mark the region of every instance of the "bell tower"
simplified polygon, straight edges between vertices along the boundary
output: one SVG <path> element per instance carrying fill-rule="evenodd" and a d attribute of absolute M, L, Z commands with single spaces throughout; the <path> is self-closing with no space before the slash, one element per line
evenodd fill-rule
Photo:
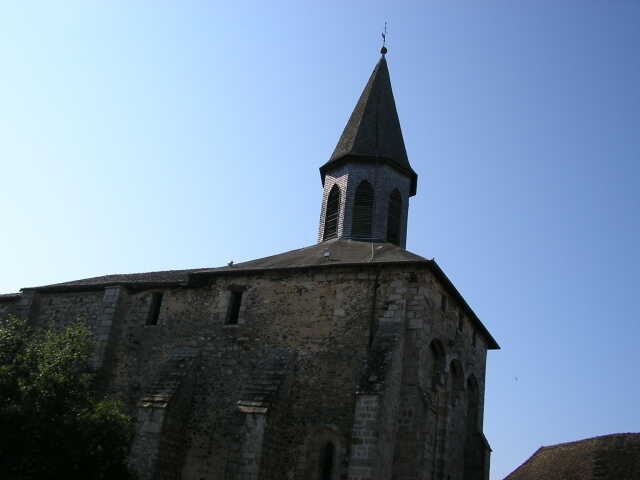
<path fill-rule="evenodd" d="M 318 237 L 318 243 L 336 238 L 376 242 L 389 242 L 405 248 L 406 244 L 408 206 L 409 198 L 416 193 L 417 175 L 409 164 L 393 95 L 386 58 L 387 49 L 383 46 L 380 59 L 376 65 L 348 121 L 331 157 L 320 169 L 321 180 L 324 188 Z"/>

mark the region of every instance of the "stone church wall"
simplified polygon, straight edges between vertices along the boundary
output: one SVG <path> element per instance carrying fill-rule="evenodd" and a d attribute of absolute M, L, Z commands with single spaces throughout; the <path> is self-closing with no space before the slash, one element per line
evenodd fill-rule
<path fill-rule="evenodd" d="M 35 294 L 32 312 L 36 324 L 61 326 L 77 318 L 85 320 L 103 343 L 99 365 L 104 366 L 106 391 L 123 400 L 139 423 L 132 464 L 140 470 L 142 480 L 154 478 L 268 480 L 286 478 L 321 480 L 322 450 L 330 442 L 335 448 L 331 479 L 369 480 L 386 479 L 410 480 L 444 478 L 463 480 L 465 447 L 467 441 L 465 381 L 473 374 L 480 394 L 477 428 L 481 433 L 486 345 L 465 313 L 426 266 L 365 266 L 254 272 L 232 272 L 210 278 L 198 287 L 174 287 L 139 290 L 116 287 L 87 292 Z M 233 292 L 243 292 L 237 324 L 228 324 L 227 315 Z M 430 347 L 434 341 L 442 348 L 442 368 L 435 377 Z M 157 318 L 151 318 L 154 299 L 162 294 Z"/>
<path fill-rule="evenodd" d="M 41 327 L 51 327 L 60 328 L 68 326 L 76 322 L 86 325 L 91 331 L 96 331 L 99 317 L 102 305 L 103 295 L 103 291 L 92 291 L 88 292 L 60 293 L 47 293 L 37 294 L 34 303 L 34 313 L 33 317 L 35 325 Z"/>
<path fill-rule="evenodd" d="M 286 399 L 272 406 L 265 429 L 265 451 L 271 479 L 296 470 L 302 477 L 308 468 L 306 445 L 310 437 L 329 428 L 333 429 L 343 446 L 347 446 L 352 424 L 355 380 L 366 359 L 374 283 L 369 273 L 349 269 L 343 272 L 321 273 L 316 272 L 272 273 L 218 277 L 205 287 L 194 289 L 165 289 L 157 325 L 144 325 L 153 291 L 126 294 L 121 304 L 120 335 L 114 342 L 113 365 L 110 382 L 112 390 L 119 393 L 133 411 L 138 400 L 156 382 L 155 373 L 179 349 L 192 348 L 198 351 L 194 392 L 188 438 L 187 465 L 183 478 L 219 478 L 220 474 L 243 469 L 243 459 L 234 458 L 242 441 L 238 435 L 244 420 L 236 405 L 246 386 L 253 381 L 259 361 L 276 349 L 296 350 L 298 354 Z M 224 325 L 231 289 L 244 288 L 238 325 Z"/>
<path fill-rule="evenodd" d="M 389 367 L 377 395 L 369 394 L 376 391 L 376 385 L 358 399 L 349 479 L 354 480 L 393 478 L 405 480 L 447 478 L 454 480 L 462 480 L 464 474 L 466 438 L 471 434 L 466 424 L 468 402 L 464 383 L 471 375 L 479 381 L 479 392 L 483 391 L 486 346 L 477 334 L 474 347 L 474 328 L 462 309 L 430 272 L 396 268 L 388 277 L 381 276 L 377 300 L 377 336 L 380 340 L 384 334 L 393 338 L 390 342 Z M 443 346 L 442 368 L 434 385 L 433 364 L 428 352 L 433 341 Z M 458 366 L 458 381 L 455 385 L 452 365 Z M 481 417 L 475 431 L 482 432 Z M 392 429 L 387 426 L 391 418 L 393 422 Z M 479 398 L 479 411 L 483 407 Z M 443 295 L 448 299 L 442 304 Z M 483 474 L 473 478 L 485 478 Z M 394 324 L 401 328 L 393 330 Z"/>

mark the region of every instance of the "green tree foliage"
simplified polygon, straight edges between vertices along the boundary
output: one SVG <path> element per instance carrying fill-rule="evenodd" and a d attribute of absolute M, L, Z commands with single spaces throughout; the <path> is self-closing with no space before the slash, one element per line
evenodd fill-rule
<path fill-rule="evenodd" d="M 133 424 L 117 402 L 101 399 L 94 390 L 94 376 L 90 371 L 88 363 L 92 349 L 92 343 L 88 330 L 79 324 L 63 329 L 30 329 L 25 321 L 10 317 L 0 321 L 0 479 L 36 479 L 57 478 L 90 480 L 95 479 L 126 479 L 131 477 L 127 470 L 126 459 L 133 432 Z"/>

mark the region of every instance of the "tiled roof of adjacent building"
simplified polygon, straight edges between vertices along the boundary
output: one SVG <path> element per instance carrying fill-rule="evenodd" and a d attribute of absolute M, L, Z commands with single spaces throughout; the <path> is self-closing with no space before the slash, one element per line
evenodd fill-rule
<path fill-rule="evenodd" d="M 385 161 L 409 175 L 412 181 L 411 195 L 415 195 L 417 182 L 417 175 L 410 165 L 406 151 L 391 85 L 386 59 L 383 55 L 375 67 L 347 123 L 335 149 L 328 162 L 320 168 L 321 177 L 324 178 L 324 174 L 330 167 L 337 165 L 348 157 L 350 160 Z"/>
<path fill-rule="evenodd" d="M 640 433 L 619 433 L 549 446 L 544 446 L 539 449 L 524 463 L 504 479 L 506 480 L 613 480 L 636 479 L 640 478 Z"/>
<path fill-rule="evenodd" d="M 341 239 L 334 239 L 307 247 L 290 251 L 275 255 L 222 267 L 164 271 L 141 273 L 108 275 L 24 289 L 23 291 L 34 290 L 47 292 L 90 290 L 111 286 L 122 285 L 132 288 L 156 288 L 175 286 L 194 286 L 202 284 L 209 276 L 243 274 L 262 271 L 313 268 L 322 268 L 403 264 L 423 265 L 431 270 L 440 280 L 447 289 L 464 307 L 472 321 L 477 324 L 487 339 L 489 348 L 494 349 L 500 348 L 493 338 L 455 287 L 434 260 L 430 260 L 410 252 L 396 245 L 388 243 L 372 243 Z"/>

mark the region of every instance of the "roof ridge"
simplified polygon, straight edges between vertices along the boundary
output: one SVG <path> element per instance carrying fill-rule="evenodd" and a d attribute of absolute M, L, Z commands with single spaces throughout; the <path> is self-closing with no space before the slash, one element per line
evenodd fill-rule
<path fill-rule="evenodd" d="M 640 439 L 640 433 L 630 432 L 623 432 L 619 433 L 615 433 L 599 435 L 594 436 L 576 440 L 549 445 L 544 445 L 539 448 L 539 450 L 544 449 L 551 449 L 564 446 L 586 442 L 592 440 L 598 440 L 607 438 L 620 437 L 629 437 L 638 436 Z"/>

